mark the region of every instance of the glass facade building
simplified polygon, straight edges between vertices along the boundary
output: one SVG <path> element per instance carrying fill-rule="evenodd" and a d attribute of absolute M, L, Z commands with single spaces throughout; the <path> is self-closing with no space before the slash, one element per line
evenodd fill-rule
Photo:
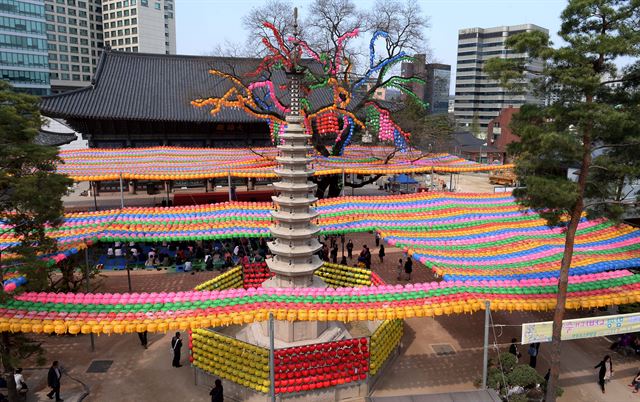
<path fill-rule="evenodd" d="M 448 109 L 451 73 L 451 66 L 449 65 L 432 63 L 426 65 L 427 80 L 425 97 L 425 101 L 429 103 L 429 109 L 431 114 L 448 114 Z"/>
<path fill-rule="evenodd" d="M 37 95 L 48 95 L 50 90 L 48 55 L 48 49 L 46 31 L 44 0 L 0 0 L 0 78 L 9 82 L 17 89 Z"/>

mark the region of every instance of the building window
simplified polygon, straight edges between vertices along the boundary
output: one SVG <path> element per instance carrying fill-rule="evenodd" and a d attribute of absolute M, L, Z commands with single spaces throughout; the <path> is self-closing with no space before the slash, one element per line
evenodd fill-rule
<path fill-rule="evenodd" d="M 148 0 L 141 0 L 141 5 L 145 7 L 148 7 Z"/>
<path fill-rule="evenodd" d="M 154 5 L 155 9 L 157 10 L 161 10 L 161 4 L 156 2 Z"/>

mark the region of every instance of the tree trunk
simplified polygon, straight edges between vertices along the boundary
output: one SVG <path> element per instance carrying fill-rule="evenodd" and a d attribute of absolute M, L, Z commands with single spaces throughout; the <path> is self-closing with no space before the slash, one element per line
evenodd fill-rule
<path fill-rule="evenodd" d="M 2 359 L 5 379 L 7 383 L 7 393 L 9 402 L 18 402 L 18 397 L 14 374 L 14 368 L 11 363 L 10 353 L 11 347 L 10 333 L 6 332 L 2 332 Z"/>
<path fill-rule="evenodd" d="M 576 233 L 584 208 L 584 194 L 586 186 L 588 173 L 591 162 L 591 131 L 589 125 L 584 129 L 583 139 L 582 164 L 578 180 L 578 196 L 575 204 L 571 211 L 570 221 L 565 234 L 565 240 L 564 251 L 560 271 L 557 296 L 557 302 L 554 314 L 552 332 L 550 373 L 545 400 L 547 402 L 555 402 L 560 372 L 561 354 L 561 341 L 562 323 L 565 312 L 565 307 L 567 294 L 569 270 L 574 249 L 574 242 Z M 587 97 L 587 103 L 592 103 L 592 97 Z"/>

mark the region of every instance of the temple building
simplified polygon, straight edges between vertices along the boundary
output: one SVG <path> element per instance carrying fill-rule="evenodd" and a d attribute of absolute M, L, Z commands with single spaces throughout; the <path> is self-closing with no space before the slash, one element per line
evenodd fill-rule
<path fill-rule="evenodd" d="M 125 147 L 175 146 L 196 147 L 234 147 L 263 146 L 271 144 L 269 124 L 263 119 L 254 117 L 237 108 L 224 108 L 213 117 L 207 108 L 198 108 L 191 105 L 191 101 L 211 97 L 222 97 L 233 85 L 228 79 L 209 74 L 210 69 L 220 70 L 242 78 L 257 68 L 261 59 L 135 53 L 106 50 L 102 55 L 90 86 L 60 94 L 43 97 L 41 104 L 41 114 L 53 118 L 62 119 L 88 142 L 90 147 L 108 148 Z M 327 90 L 319 90 L 311 93 L 308 98 L 314 109 L 331 104 L 333 94 Z M 275 71 L 270 79 L 274 81 L 278 98 L 287 104 L 288 96 L 284 87 L 286 78 L 283 72 Z M 259 96 L 268 101 L 265 92 L 253 91 Z M 309 63 L 309 67 L 321 69 L 319 65 Z"/>

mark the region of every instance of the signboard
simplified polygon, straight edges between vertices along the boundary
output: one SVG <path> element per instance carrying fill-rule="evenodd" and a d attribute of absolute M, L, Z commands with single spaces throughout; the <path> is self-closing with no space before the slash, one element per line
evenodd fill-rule
<path fill-rule="evenodd" d="M 630 313 L 632 314 L 613 315 L 597 317 L 565 320 L 563 322 L 561 340 L 567 340 L 580 339 L 636 332 L 640 332 L 640 313 Z M 522 324 L 522 344 L 526 344 L 538 342 L 550 342 L 552 337 L 552 321 L 547 322 L 529 323 Z"/>

